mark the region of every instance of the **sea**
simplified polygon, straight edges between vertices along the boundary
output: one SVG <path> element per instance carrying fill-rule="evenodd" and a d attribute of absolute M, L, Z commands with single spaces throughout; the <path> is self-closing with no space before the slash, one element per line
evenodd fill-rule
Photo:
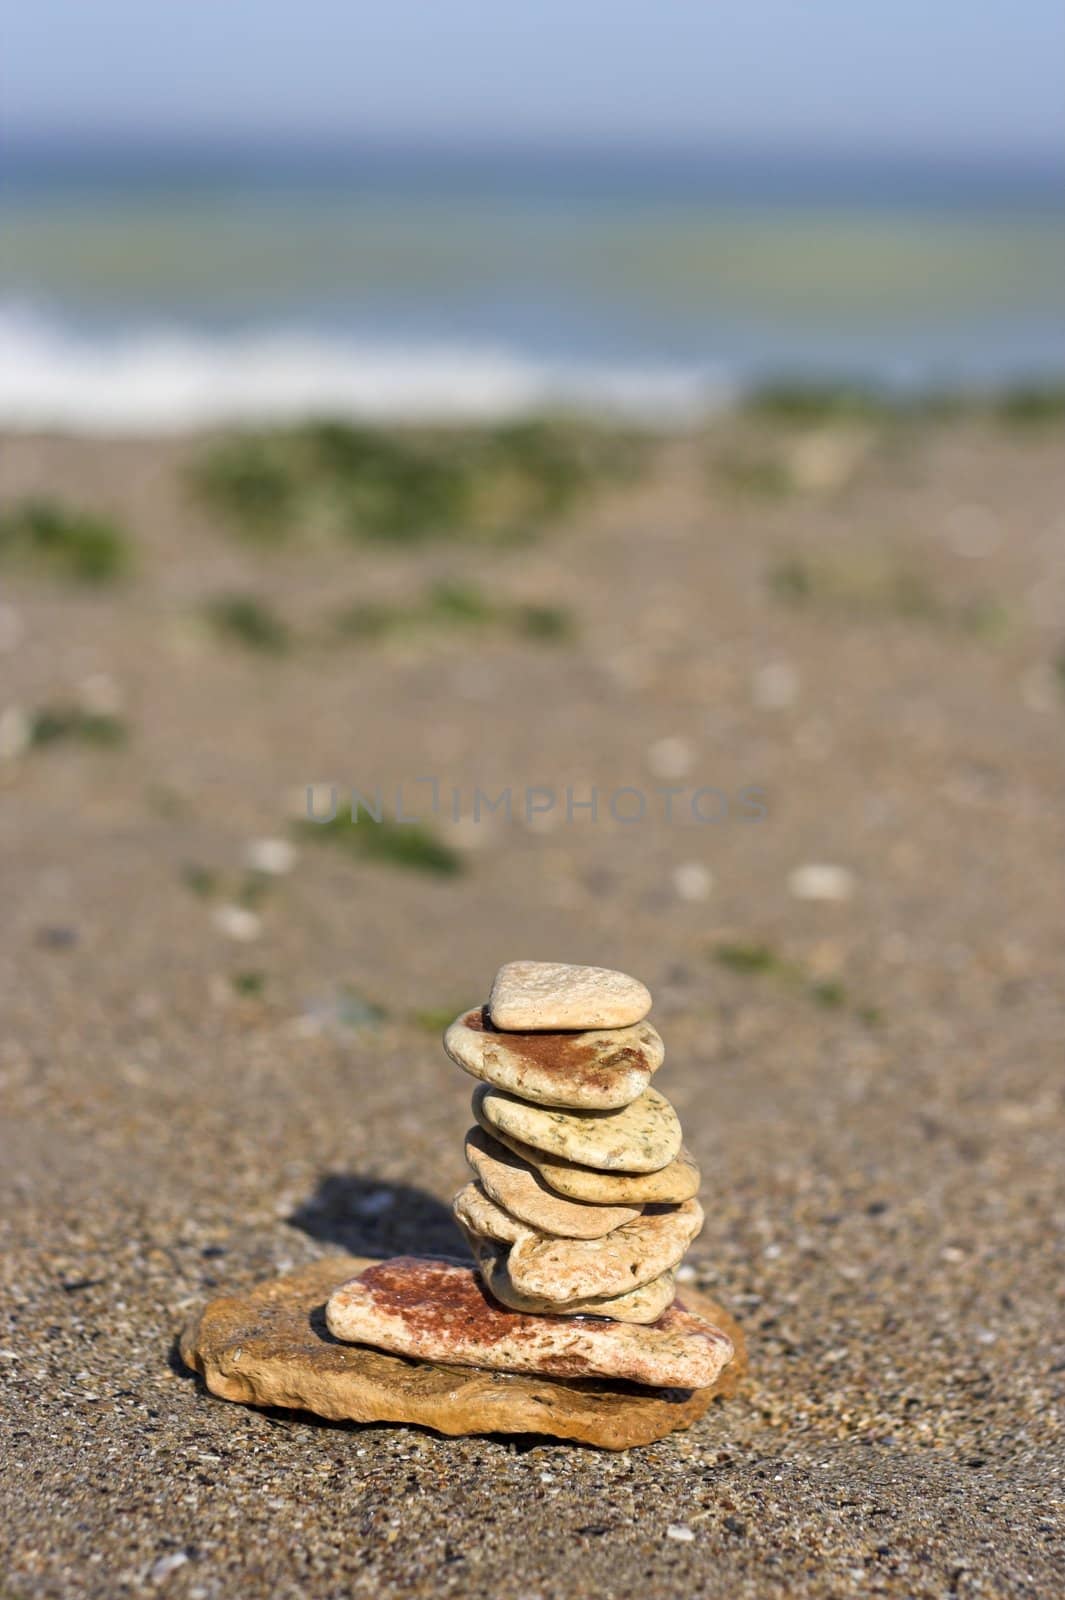
<path fill-rule="evenodd" d="M 690 421 L 764 382 L 862 382 L 895 389 L 966 389 L 1061 381 L 1065 373 L 1065 177 L 1062 170 L 632 149 L 161 147 L 127 141 L 0 146 L 0 427 L 150 433 L 326 414 L 378 420 L 483 420 L 553 409 L 615 413 L 655 425 Z"/>

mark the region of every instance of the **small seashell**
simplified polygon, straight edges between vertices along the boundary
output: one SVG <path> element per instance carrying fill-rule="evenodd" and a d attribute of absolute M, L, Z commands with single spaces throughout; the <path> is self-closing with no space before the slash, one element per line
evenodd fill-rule
<path fill-rule="evenodd" d="M 647 767 L 656 778 L 673 779 L 685 777 L 692 771 L 695 761 L 695 753 L 689 741 L 676 735 L 657 740 L 647 750 Z"/>
<path fill-rule="evenodd" d="M 245 851 L 245 862 L 250 870 L 273 876 L 282 876 L 291 871 L 297 858 L 297 852 L 289 841 L 280 837 L 264 837 L 249 841 Z"/>
<path fill-rule="evenodd" d="M 714 880 L 711 871 L 701 863 L 689 862 L 678 865 L 673 871 L 672 878 L 674 888 L 679 898 L 686 901 L 694 902 L 706 900 L 712 891 Z"/>
<path fill-rule="evenodd" d="M 215 907 L 212 912 L 212 919 L 217 929 L 227 937 L 237 942 L 246 943 L 255 941 L 260 937 L 262 930 L 261 919 L 256 913 L 244 907 L 229 902 Z"/>
<path fill-rule="evenodd" d="M 783 710 L 793 705 L 799 697 L 800 681 L 798 670 L 787 660 L 774 660 L 764 663 L 754 674 L 751 686 L 752 699 L 755 706 L 763 710 Z"/>
<path fill-rule="evenodd" d="M 796 898 L 804 900 L 830 902 L 843 902 L 852 898 L 855 882 L 853 873 L 843 866 L 819 863 L 810 863 L 794 869 L 788 877 L 789 892 Z"/>

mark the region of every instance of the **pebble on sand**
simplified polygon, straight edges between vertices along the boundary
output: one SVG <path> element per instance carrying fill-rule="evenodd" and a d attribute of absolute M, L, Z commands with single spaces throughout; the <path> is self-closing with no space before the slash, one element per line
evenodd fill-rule
<path fill-rule="evenodd" d="M 682 1147 L 676 1159 L 668 1166 L 650 1173 L 607 1172 L 593 1169 L 534 1148 L 488 1123 L 474 1096 L 474 1115 L 488 1133 L 531 1165 L 551 1188 L 567 1198 L 597 1204 L 619 1205 L 623 1204 L 678 1203 L 697 1193 L 700 1181 L 699 1169 L 690 1153 Z"/>
<path fill-rule="evenodd" d="M 763 710 L 784 710 L 794 705 L 799 696 L 800 688 L 799 674 L 794 666 L 787 660 L 772 660 L 761 665 L 754 674 L 751 686 L 752 701 L 757 708 Z"/>
<path fill-rule="evenodd" d="M 260 917 L 253 910 L 231 903 L 224 903 L 213 908 L 211 915 L 216 928 L 228 938 L 240 943 L 254 942 L 261 936 L 262 926 Z"/>
<path fill-rule="evenodd" d="M 567 1238 L 598 1238 L 640 1215 L 643 1207 L 636 1205 L 608 1205 L 569 1200 L 554 1192 L 531 1165 L 478 1126 L 467 1131 L 465 1151 L 467 1161 L 488 1195 L 515 1217 L 541 1232 Z"/>
<path fill-rule="evenodd" d="M 100 716 L 117 716 L 122 712 L 124 705 L 124 696 L 119 684 L 111 674 L 102 671 L 89 674 L 77 686 L 78 701 L 87 713 Z"/>
<path fill-rule="evenodd" d="M 663 780 L 683 778 L 690 774 L 695 764 L 695 751 L 690 742 L 679 736 L 668 736 L 658 740 L 649 747 L 647 753 L 647 764 L 652 775 Z"/>
<path fill-rule="evenodd" d="M 508 1031 L 580 1030 L 625 1027 L 642 1021 L 651 1009 L 652 997 L 644 984 L 629 975 L 610 969 L 535 961 L 515 961 L 504 964 L 496 974 L 487 1006 L 493 1026 Z"/>
<path fill-rule="evenodd" d="M 475 1249 L 478 1239 L 509 1246 L 506 1264 L 510 1280 L 519 1294 L 561 1306 L 574 1301 L 618 1296 L 641 1287 L 676 1267 L 703 1224 L 703 1210 L 694 1198 L 677 1207 L 652 1208 L 631 1222 L 595 1239 L 572 1239 L 545 1234 L 514 1217 L 488 1195 L 479 1182 L 468 1183 L 454 1198 L 453 1213 Z"/>
<path fill-rule="evenodd" d="M 708 898 L 713 888 L 714 878 L 710 870 L 700 862 L 687 862 L 679 865 L 673 870 L 672 879 L 674 888 L 679 898 L 689 902 L 701 902 Z"/>
<path fill-rule="evenodd" d="M 681 1258 L 701 1229 L 704 1211 L 694 1198 L 675 1208 L 647 1209 L 641 1217 L 597 1240 L 570 1240 L 544 1236 L 530 1229 L 515 1241 L 508 1254 L 508 1272 L 518 1291 L 563 1303 L 572 1298 L 617 1295 L 644 1284 L 677 1267 Z"/>
<path fill-rule="evenodd" d="M 245 863 L 250 870 L 272 876 L 283 876 L 291 871 L 297 859 L 297 852 L 289 841 L 280 837 L 264 837 L 248 841 L 245 851 Z"/>
<path fill-rule="evenodd" d="M 675 1276 L 670 1269 L 650 1282 L 615 1296 L 591 1296 L 568 1301 L 563 1305 L 556 1300 L 520 1291 L 510 1277 L 506 1247 L 477 1235 L 468 1234 L 481 1277 L 494 1299 L 510 1310 L 524 1314 L 547 1315 L 569 1318 L 589 1316 L 604 1317 L 617 1321 L 647 1326 L 657 1322 L 673 1303 L 675 1295 Z"/>
<path fill-rule="evenodd" d="M 637 1099 L 664 1058 L 664 1046 L 655 1029 L 646 1021 L 631 1027 L 574 1032 L 503 1032 L 494 1028 L 484 1007 L 464 1012 L 445 1032 L 443 1043 L 448 1056 L 472 1076 L 539 1104 L 574 1109 L 617 1110 Z"/>
<path fill-rule="evenodd" d="M 532 1105 L 511 1094 L 484 1084 L 474 1091 L 474 1114 L 481 1121 L 545 1153 L 598 1170 L 643 1173 L 658 1171 L 670 1165 L 681 1149 L 682 1135 L 680 1122 L 668 1099 L 650 1087 L 633 1102 L 617 1111 L 581 1112 Z"/>
<path fill-rule="evenodd" d="M 844 902 L 852 898 L 855 885 L 854 875 L 848 868 L 833 864 L 812 863 L 799 866 L 791 872 L 788 879 L 789 890 L 793 897 L 807 901 Z"/>

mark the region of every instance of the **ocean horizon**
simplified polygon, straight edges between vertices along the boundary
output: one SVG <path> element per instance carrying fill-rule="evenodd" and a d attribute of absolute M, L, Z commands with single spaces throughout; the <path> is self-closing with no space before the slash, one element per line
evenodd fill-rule
<path fill-rule="evenodd" d="M 329 412 L 372 419 L 480 420 L 553 408 L 616 412 L 653 423 L 688 420 L 767 379 L 863 381 L 890 388 L 975 388 L 1060 379 L 1065 370 L 1065 188 L 1057 167 L 664 151 L 199 145 L 125 141 L 9 143 L 0 158 L 0 426 L 156 431 Z"/>

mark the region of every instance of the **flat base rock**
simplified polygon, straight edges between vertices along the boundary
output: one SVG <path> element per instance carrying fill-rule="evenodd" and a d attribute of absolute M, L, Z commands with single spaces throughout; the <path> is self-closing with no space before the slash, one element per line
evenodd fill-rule
<path fill-rule="evenodd" d="M 330 1420 L 420 1425 L 447 1435 L 535 1433 L 616 1450 L 651 1443 L 700 1419 L 715 1396 L 730 1396 L 747 1367 L 743 1333 L 731 1317 L 711 1300 L 686 1287 L 683 1300 L 691 1310 L 722 1328 L 734 1342 L 735 1356 L 716 1383 L 703 1389 L 646 1390 L 625 1383 L 504 1373 L 418 1361 L 335 1340 L 325 1327 L 324 1306 L 333 1290 L 375 1263 L 368 1258 L 336 1255 L 236 1294 L 215 1299 L 187 1323 L 179 1341 L 182 1360 L 203 1377 L 211 1394 L 240 1403 L 302 1410 Z"/>

